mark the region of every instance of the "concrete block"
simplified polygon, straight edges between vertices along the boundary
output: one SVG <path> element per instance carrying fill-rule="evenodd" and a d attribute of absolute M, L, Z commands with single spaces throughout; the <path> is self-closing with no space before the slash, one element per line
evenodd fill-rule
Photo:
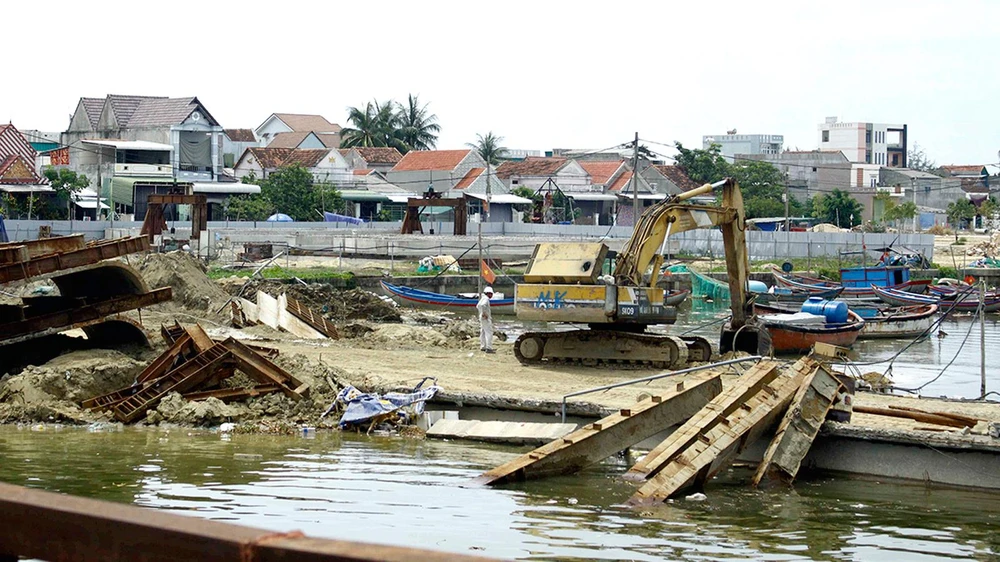
<path fill-rule="evenodd" d="M 542 423 L 489 421 L 446 419 L 440 419 L 427 432 L 427 437 L 438 438 L 465 439 L 469 440 L 515 444 L 543 444 L 560 438 L 575 430 L 577 425 L 569 423 Z"/>

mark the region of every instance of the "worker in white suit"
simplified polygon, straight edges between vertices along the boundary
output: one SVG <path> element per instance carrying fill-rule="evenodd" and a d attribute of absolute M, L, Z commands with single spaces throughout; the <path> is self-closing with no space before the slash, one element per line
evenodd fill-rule
<path fill-rule="evenodd" d="M 478 312 L 480 323 L 480 349 L 486 353 L 493 353 L 495 352 L 492 346 L 493 332 L 493 326 L 490 302 L 493 295 L 493 290 L 491 286 L 486 286 L 476 306 Z"/>

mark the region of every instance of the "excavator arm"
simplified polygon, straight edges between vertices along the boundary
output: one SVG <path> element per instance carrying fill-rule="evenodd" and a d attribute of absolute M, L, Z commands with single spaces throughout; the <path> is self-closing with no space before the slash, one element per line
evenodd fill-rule
<path fill-rule="evenodd" d="M 732 319 L 731 325 L 735 330 L 743 327 L 749 316 L 747 300 L 747 284 L 749 268 L 746 247 L 744 206 L 741 193 L 736 180 L 729 178 L 715 184 L 706 184 L 698 188 L 680 194 L 668 200 L 647 209 L 641 216 L 630 237 L 618 254 L 614 275 L 617 284 L 640 287 L 655 286 L 658 279 L 664 246 L 669 235 L 700 228 L 720 227 L 722 231 L 731 299 Z M 698 195 L 710 194 L 720 186 L 723 190 L 722 206 L 696 205 L 684 202 Z"/>

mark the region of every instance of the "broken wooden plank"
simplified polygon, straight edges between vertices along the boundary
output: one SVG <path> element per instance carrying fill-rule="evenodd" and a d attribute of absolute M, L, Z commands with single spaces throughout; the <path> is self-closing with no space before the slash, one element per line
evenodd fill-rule
<path fill-rule="evenodd" d="M 796 476 L 802 461 L 805 457 L 836 399 L 841 388 L 841 384 L 826 368 L 821 366 L 808 375 L 798 389 L 789 406 L 752 479 L 752 485 L 757 488 L 764 479 L 790 484 Z"/>
<path fill-rule="evenodd" d="M 706 407 L 710 415 L 696 415 L 667 440 L 662 452 L 667 459 L 663 465 L 658 466 L 646 483 L 629 499 L 629 503 L 635 505 L 661 502 L 693 485 L 700 486 L 731 463 L 738 454 L 776 424 L 806 376 L 818 367 L 818 363 L 808 357 L 803 357 L 792 368 L 782 369 L 779 376 L 773 377 L 769 375 L 777 363 L 773 361 L 761 361 L 772 365 L 764 365 L 755 373 L 746 374 L 756 379 L 752 385 L 740 385 L 746 388 L 754 388 L 758 391 L 747 397 L 741 396 L 745 392 L 734 392 L 732 397 L 752 406 L 748 411 L 722 399 L 725 392 Z M 719 417 L 728 417 L 732 423 L 728 426 L 718 423 Z M 775 394 L 761 391 L 765 383 L 770 385 Z M 707 443 L 696 438 L 700 433 L 709 439 Z"/>
<path fill-rule="evenodd" d="M 326 339 L 326 337 L 320 332 L 295 316 L 288 310 L 288 298 L 286 294 L 281 294 L 277 300 L 278 324 L 280 328 L 292 334 L 302 338 L 315 339 Z"/>
<path fill-rule="evenodd" d="M 963 423 L 968 427 L 973 427 L 981 421 L 987 421 L 977 418 L 963 415 L 952 412 L 948 412 L 921 410 L 916 408 L 896 405 L 889 405 L 889 409 L 911 412 L 947 417 Z"/>
<path fill-rule="evenodd" d="M 757 363 L 725 390 L 714 398 L 691 418 L 669 438 L 653 449 L 624 475 L 625 479 L 635 481 L 645 480 L 654 475 L 679 452 L 697 438 L 702 428 L 709 428 L 725 419 L 735 410 L 741 408 L 745 410 L 750 409 L 747 399 L 759 392 L 761 388 L 779 376 L 781 363 L 774 360 L 765 360 Z"/>
<path fill-rule="evenodd" d="M 542 446 L 531 452 L 542 456 L 536 459 L 526 454 L 486 472 L 478 478 L 481 483 L 493 485 L 574 472 L 602 460 L 689 418 L 722 391 L 720 375 L 702 374 L 688 379 L 687 390 L 672 390 L 653 399 L 648 398 L 627 409 L 606 417 L 597 422 L 576 430 L 560 439 Z"/>
<path fill-rule="evenodd" d="M 908 419 L 918 422 L 957 428 L 964 428 L 969 426 L 966 422 L 950 417 L 934 413 L 908 411 L 904 410 L 863 406 L 855 404 L 853 407 L 854 412 L 859 413 L 899 418 Z"/>

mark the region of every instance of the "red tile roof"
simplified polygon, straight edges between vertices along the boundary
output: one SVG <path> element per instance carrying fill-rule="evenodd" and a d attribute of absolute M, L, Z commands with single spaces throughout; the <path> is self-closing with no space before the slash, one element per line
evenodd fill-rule
<path fill-rule="evenodd" d="M 19 154 L 13 154 L 5 157 L 0 162 L 0 184 L 38 184 L 43 183 L 42 179 L 37 173 L 34 168 L 33 162 L 29 161 Z"/>
<path fill-rule="evenodd" d="M 939 167 L 943 170 L 948 172 L 952 175 L 981 175 L 983 172 L 984 166 L 980 165 L 946 165 Z"/>
<path fill-rule="evenodd" d="M 463 150 L 410 151 L 399 160 L 391 171 L 395 172 L 410 171 L 442 171 L 453 170 L 472 152 L 471 148 Z"/>
<path fill-rule="evenodd" d="M 293 149 L 282 163 L 282 166 L 289 166 L 294 164 L 298 164 L 306 168 L 313 168 L 320 164 L 325 157 L 330 153 L 330 149 L 323 148 L 321 149 Z"/>
<path fill-rule="evenodd" d="M 352 171 L 353 175 L 366 176 L 375 171 L 371 169 L 356 169 Z"/>
<path fill-rule="evenodd" d="M 326 133 L 339 133 L 342 128 L 338 125 L 330 122 L 321 115 L 302 114 L 276 113 L 274 115 L 294 131 L 303 131 L 307 132 L 312 131 Z"/>
<path fill-rule="evenodd" d="M 224 132 L 232 142 L 256 142 L 254 135 L 253 130 L 249 129 L 225 129 Z"/>
<path fill-rule="evenodd" d="M 619 175 L 614 182 L 608 189 L 611 191 L 620 191 L 631 181 L 632 177 L 632 171 L 626 171 Z"/>
<path fill-rule="evenodd" d="M 501 164 L 496 171 L 497 177 L 504 180 L 511 178 L 512 176 L 527 177 L 545 177 L 553 175 L 566 164 L 567 159 L 559 157 L 529 157 L 520 161 L 508 161 Z"/>
<path fill-rule="evenodd" d="M 675 165 L 653 165 L 657 170 L 673 183 L 682 191 L 688 191 L 700 187 L 699 184 L 686 175 L 680 167 Z"/>
<path fill-rule="evenodd" d="M 261 167 L 265 169 L 272 169 L 280 167 L 293 149 L 287 148 L 251 147 L 247 149 L 251 156 L 255 158 Z"/>
<path fill-rule="evenodd" d="M 34 149 L 21 133 L 11 124 L 0 125 L 0 158 L 12 155 L 20 155 L 30 162 L 34 163 L 37 153 Z"/>
<path fill-rule="evenodd" d="M 578 162 L 590 176 L 593 184 L 605 184 L 623 164 L 625 160 L 604 161 L 588 160 L 579 160 Z"/>
<path fill-rule="evenodd" d="M 369 164 L 396 164 L 404 157 L 395 147 L 357 147 L 356 149 L 362 158 Z"/>
<path fill-rule="evenodd" d="M 464 189 L 470 186 L 485 170 L 485 168 L 473 168 L 455 185 L 454 189 Z"/>

